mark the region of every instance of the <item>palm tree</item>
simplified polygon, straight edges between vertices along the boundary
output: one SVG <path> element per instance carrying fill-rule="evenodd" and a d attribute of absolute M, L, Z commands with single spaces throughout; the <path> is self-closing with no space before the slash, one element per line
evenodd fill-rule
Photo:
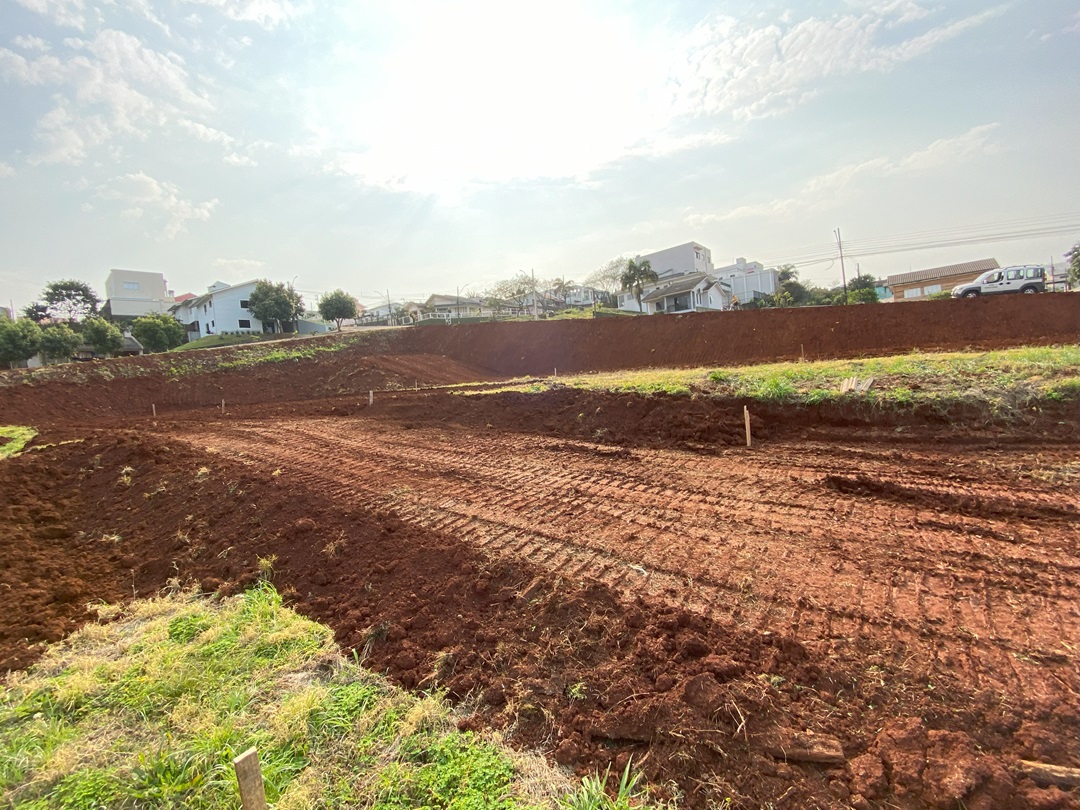
<path fill-rule="evenodd" d="M 656 282 L 658 278 L 657 272 L 653 271 L 649 260 L 643 260 L 639 263 L 635 260 L 629 260 L 626 269 L 621 276 L 620 281 L 622 288 L 632 291 L 639 305 L 639 312 L 643 312 L 642 297 L 645 284 Z"/>

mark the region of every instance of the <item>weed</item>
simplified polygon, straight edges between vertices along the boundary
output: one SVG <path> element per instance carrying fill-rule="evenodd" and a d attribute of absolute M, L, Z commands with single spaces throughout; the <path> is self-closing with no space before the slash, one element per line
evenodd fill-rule
<path fill-rule="evenodd" d="M 211 471 L 208 467 L 202 466 L 196 471 L 195 480 L 199 482 L 205 481 L 208 477 Z"/>
<path fill-rule="evenodd" d="M 568 686 L 566 690 L 567 697 L 572 701 L 582 701 L 586 699 L 587 695 L 587 688 L 585 682 L 577 682 Z"/>
<path fill-rule="evenodd" d="M 266 581 L 272 580 L 274 573 L 274 565 L 278 559 L 276 554 L 272 554 L 267 557 L 257 557 L 257 565 L 259 580 Z"/>
<path fill-rule="evenodd" d="M 615 795 L 609 797 L 605 788 L 610 771 L 610 767 L 605 772 L 602 778 L 596 775 L 585 776 L 580 786 L 575 792 L 561 799 L 559 805 L 565 810 L 630 810 L 641 805 L 638 800 L 638 785 L 640 774 L 631 772 L 632 761 L 628 761 L 620 779 Z"/>
<path fill-rule="evenodd" d="M 0 460 L 13 457 L 19 454 L 30 441 L 37 435 L 37 431 L 30 427 L 20 426 L 0 426 Z"/>
<path fill-rule="evenodd" d="M 121 471 L 118 479 L 118 483 L 126 487 L 130 487 L 132 483 L 133 479 L 132 477 L 135 471 L 131 466 L 124 466 Z"/>

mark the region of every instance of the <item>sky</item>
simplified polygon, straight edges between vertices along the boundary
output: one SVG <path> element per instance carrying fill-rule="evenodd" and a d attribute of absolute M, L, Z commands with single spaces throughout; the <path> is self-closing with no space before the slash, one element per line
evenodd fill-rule
<path fill-rule="evenodd" d="M 383 298 L 422 300 L 434 292 L 477 291 L 521 271 L 581 281 L 606 262 L 696 240 L 710 249 L 717 267 L 741 257 L 771 265 L 794 262 L 804 280 L 838 283 L 837 230 L 850 266 L 878 276 L 993 256 L 1002 264 L 1057 262 L 1080 237 L 1080 148 L 1080 12 L 1073 0 L 1016 0 L 1002 3 L 857 0 L 779 2 L 415 0 L 169 0 L 0 0 L 0 300 L 22 309 L 51 279 L 80 278 L 102 293 L 109 268 L 161 271 L 177 294 L 260 277 L 293 282 L 313 304 L 317 293 L 341 287 L 370 305 Z"/>

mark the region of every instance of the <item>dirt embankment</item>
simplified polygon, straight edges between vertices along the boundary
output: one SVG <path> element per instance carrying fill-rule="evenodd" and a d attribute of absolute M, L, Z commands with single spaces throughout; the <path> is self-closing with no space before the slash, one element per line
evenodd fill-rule
<path fill-rule="evenodd" d="M 932 349 L 993 348 L 1080 342 L 1080 294 L 1065 293 L 874 306 L 829 307 L 592 320 L 436 326 L 281 342 L 275 348 L 324 345 L 320 341 L 354 341 L 340 351 L 315 353 L 312 357 L 228 368 L 217 367 L 222 359 L 233 361 L 266 347 L 244 347 L 122 359 L 96 364 L 100 377 L 81 365 L 41 373 L 0 371 L 0 418 L 7 423 L 51 424 L 104 416 L 128 416 L 172 412 L 227 403 L 233 405 L 296 401 L 345 395 L 364 396 L 368 390 L 390 390 L 496 379 L 511 376 L 640 368 L 737 364 L 800 358 L 837 358 Z M 207 369 L 198 373 L 176 373 L 175 366 L 187 362 L 203 362 Z"/>
<path fill-rule="evenodd" d="M 685 367 L 740 364 L 800 359 L 828 359 L 907 352 L 913 350 L 956 350 L 971 347 L 983 349 L 1080 341 L 1080 293 L 1028 296 L 1019 295 L 900 304 L 777 309 L 723 313 L 504 324 L 473 324 L 456 327 L 431 327 L 407 336 L 411 345 L 426 352 L 463 359 L 504 375 L 550 375 L 555 367 L 569 373 L 651 367 Z"/>

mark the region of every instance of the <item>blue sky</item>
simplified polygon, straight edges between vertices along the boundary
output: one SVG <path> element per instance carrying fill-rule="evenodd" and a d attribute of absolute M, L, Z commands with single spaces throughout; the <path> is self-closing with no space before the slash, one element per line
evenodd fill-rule
<path fill-rule="evenodd" d="M 840 279 L 832 241 L 837 227 L 863 271 L 879 275 L 992 256 L 1004 263 L 1051 261 L 1080 239 L 1080 206 L 1073 199 L 1080 177 L 1080 12 L 1067 0 L 935 3 L 898 0 L 778 3 L 478 1 L 307 2 L 303 0 L 109 0 L 0 0 L 0 298 L 22 308 L 49 279 L 80 277 L 101 291 L 109 267 L 162 271 L 176 292 L 199 292 L 215 280 L 290 279 L 308 293 L 342 287 L 373 303 L 377 290 L 401 299 L 484 285 L 522 270 L 581 280 L 608 260 L 695 240 L 711 248 L 717 266 L 740 256 L 773 264 L 794 259 L 804 277 L 824 284 Z"/>

